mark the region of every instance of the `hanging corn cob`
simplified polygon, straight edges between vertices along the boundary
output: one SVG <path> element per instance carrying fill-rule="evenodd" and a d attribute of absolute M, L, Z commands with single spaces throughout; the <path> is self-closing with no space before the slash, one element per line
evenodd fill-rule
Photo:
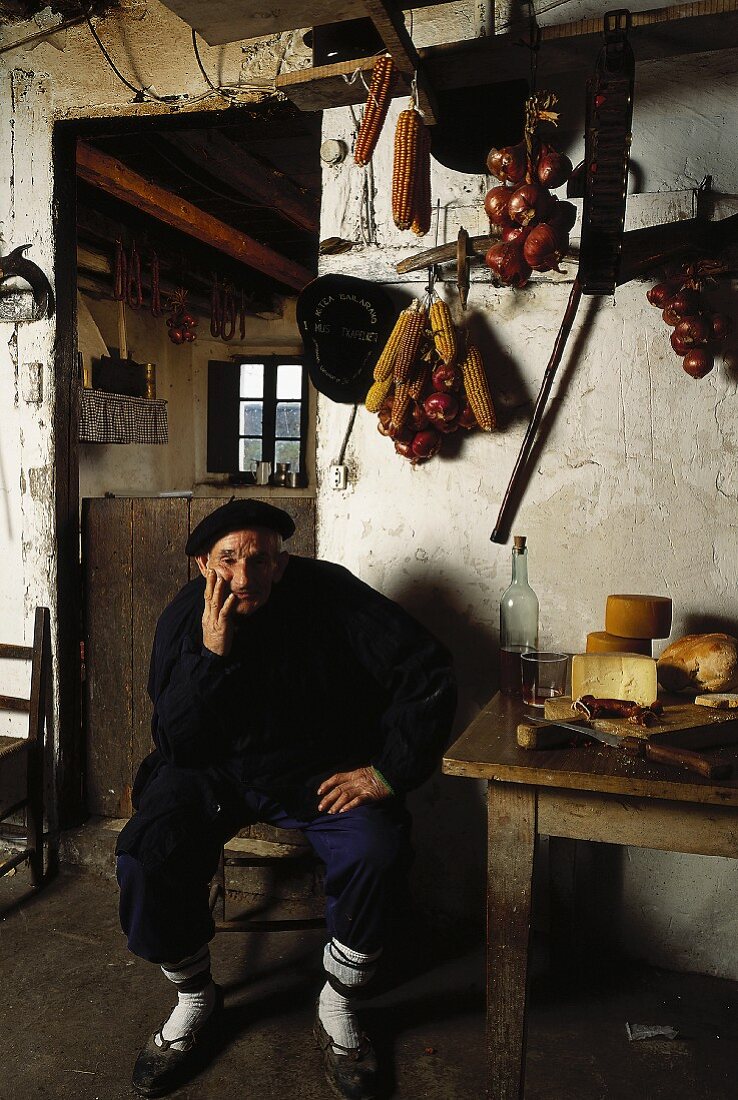
<path fill-rule="evenodd" d="M 385 55 L 378 58 L 373 67 L 366 104 L 357 137 L 354 154 L 355 163 L 365 167 L 371 159 L 384 123 L 391 98 L 391 93 L 395 78 L 395 68 L 391 55 Z"/>
<path fill-rule="evenodd" d="M 391 333 L 375 365 L 373 374 L 375 381 L 381 381 L 387 377 L 391 377 L 393 372 L 395 359 L 409 322 L 410 315 L 408 310 L 402 310 L 398 317 Z"/>
<path fill-rule="evenodd" d="M 367 393 L 365 400 L 365 406 L 368 411 L 374 413 L 379 411 L 388 395 L 392 387 L 394 381 L 391 372 L 384 379 L 374 382 Z"/>
<path fill-rule="evenodd" d="M 392 405 L 391 424 L 392 433 L 395 433 L 405 426 L 407 422 L 411 403 L 410 382 L 395 382 L 394 396 Z"/>
<path fill-rule="evenodd" d="M 421 116 L 419 124 L 417 155 L 417 161 L 411 230 L 418 236 L 424 235 L 429 231 L 431 222 L 430 136 L 428 128 Z"/>
<path fill-rule="evenodd" d="M 395 135 L 392 187 L 392 208 L 395 225 L 402 230 L 410 229 L 413 221 L 418 160 L 420 128 L 422 124 L 421 116 L 412 104 L 411 107 L 401 112 L 398 117 Z"/>
<path fill-rule="evenodd" d="M 426 321 L 426 310 L 417 299 L 413 304 L 404 311 L 408 316 L 407 325 L 402 336 L 399 348 L 395 359 L 393 372 L 395 384 L 407 382 L 409 380 L 411 368 L 415 362 L 419 349 Z"/>
<path fill-rule="evenodd" d="M 455 364 L 457 355 L 456 336 L 449 308 L 446 302 L 437 297 L 432 303 L 429 310 L 429 317 L 430 327 L 433 335 L 434 345 L 439 357 L 448 367 Z"/>
<path fill-rule="evenodd" d="M 461 368 L 465 392 L 470 406 L 480 428 L 485 431 L 492 431 L 496 425 L 496 417 L 480 352 L 474 345 L 469 344 Z"/>
<path fill-rule="evenodd" d="M 431 375 L 430 364 L 423 362 L 415 376 L 410 382 L 409 387 L 411 398 L 417 402 L 419 402 L 422 396 L 430 386 L 430 379 Z"/>

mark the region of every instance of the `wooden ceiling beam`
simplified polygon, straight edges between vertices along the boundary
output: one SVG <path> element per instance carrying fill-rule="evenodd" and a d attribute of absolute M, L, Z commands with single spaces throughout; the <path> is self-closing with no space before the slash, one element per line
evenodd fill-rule
<path fill-rule="evenodd" d="M 403 73 L 409 76 L 417 73 L 418 94 L 419 104 L 428 125 L 433 125 L 437 122 L 438 110 L 436 99 L 420 58 L 405 26 L 402 14 L 391 0 L 363 0 L 365 11 L 374 24 L 387 50 L 392 56 L 396 66 Z"/>
<path fill-rule="evenodd" d="M 319 228 L 319 202 L 317 198 L 304 192 L 273 166 L 254 157 L 217 131 L 183 131 L 158 134 L 158 139 L 171 146 L 190 161 L 205 169 L 214 177 L 241 194 L 248 196 L 309 233 L 317 233 Z"/>
<path fill-rule="evenodd" d="M 177 230 L 206 244 L 285 285 L 300 290 L 315 277 L 314 273 L 256 241 L 245 233 L 230 226 L 162 187 L 147 180 L 115 158 L 101 152 L 83 142 L 77 142 L 77 173 L 81 179 Z"/>
<path fill-rule="evenodd" d="M 738 47 L 738 0 L 697 0 L 691 3 L 632 13 L 632 27 L 629 38 L 637 62 L 641 63 Z M 530 78 L 530 55 L 524 43 L 525 33 L 522 25 L 501 34 L 421 48 L 417 51 L 423 69 L 434 90 L 439 93 L 446 89 L 469 88 L 495 81 Z M 592 18 L 541 27 L 541 48 L 538 58 L 538 81 L 577 74 L 577 78 L 590 73 L 603 42 L 603 18 Z M 310 111 L 363 103 L 366 98 L 365 88 L 357 82 L 349 84 L 345 78 L 358 68 L 365 74 L 374 60 L 364 59 L 283 74 L 276 80 L 277 88 L 301 110 Z"/>

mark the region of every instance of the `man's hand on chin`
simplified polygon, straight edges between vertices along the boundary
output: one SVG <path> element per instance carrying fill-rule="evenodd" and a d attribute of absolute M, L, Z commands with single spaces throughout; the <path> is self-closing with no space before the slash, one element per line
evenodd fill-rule
<path fill-rule="evenodd" d="M 213 569 L 207 570 L 204 598 L 204 609 L 202 621 L 203 643 L 206 648 L 217 655 L 225 657 L 229 654 L 232 646 L 234 629 L 234 618 L 237 601 L 233 593 L 228 594 L 228 585 Z"/>
<path fill-rule="evenodd" d="M 320 800 L 318 807 L 319 812 L 326 812 L 330 814 L 341 813 L 368 802 L 384 800 L 394 793 L 381 775 L 373 767 L 369 766 L 347 772 L 337 773 L 322 782 L 317 792 Z"/>

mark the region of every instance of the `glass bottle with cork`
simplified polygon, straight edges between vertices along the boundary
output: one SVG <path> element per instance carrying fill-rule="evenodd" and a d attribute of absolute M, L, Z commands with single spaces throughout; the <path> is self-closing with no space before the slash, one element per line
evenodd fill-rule
<path fill-rule="evenodd" d="M 510 585 L 503 594 L 500 603 L 500 689 L 504 694 L 520 696 L 522 691 L 520 654 L 538 649 L 538 630 L 539 608 L 538 598 L 528 582 L 528 553 L 525 536 L 514 536 L 512 555 L 512 579 Z"/>

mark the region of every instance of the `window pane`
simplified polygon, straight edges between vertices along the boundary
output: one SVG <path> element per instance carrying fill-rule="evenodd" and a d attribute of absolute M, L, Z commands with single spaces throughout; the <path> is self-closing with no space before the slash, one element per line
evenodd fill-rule
<path fill-rule="evenodd" d="M 247 401 L 241 401 L 241 427 L 240 434 L 247 435 L 262 435 L 263 407 L 261 402 Z"/>
<path fill-rule="evenodd" d="M 275 427 L 275 435 L 278 437 L 295 437 L 299 438 L 300 434 L 301 408 L 299 402 L 282 402 L 277 404 Z"/>
<path fill-rule="evenodd" d="M 300 446 L 299 441 L 291 441 L 277 440 L 275 443 L 275 462 L 287 462 L 291 463 L 291 472 L 300 472 L 299 464 L 300 458 Z"/>
<path fill-rule="evenodd" d="M 240 398 L 256 398 L 261 399 L 263 396 L 263 382 L 264 368 L 263 364 L 255 363 L 242 363 L 240 371 Z"/>
<path fill-rule="evenodd" d="M 253 472 L 255 463 L 261 459 L 262 449 L 262 443 L 260 439 L 251 439 L 241 438 L 239 450 L 239 472 Z"/>
<path fill-rule="evenodd" d="M 277 392 L 276 394 L 278 399 L 299 399 L 301 396 L 302 384 L 302 366 L 299 364 L 280 364 L 277 368 Z"/>

